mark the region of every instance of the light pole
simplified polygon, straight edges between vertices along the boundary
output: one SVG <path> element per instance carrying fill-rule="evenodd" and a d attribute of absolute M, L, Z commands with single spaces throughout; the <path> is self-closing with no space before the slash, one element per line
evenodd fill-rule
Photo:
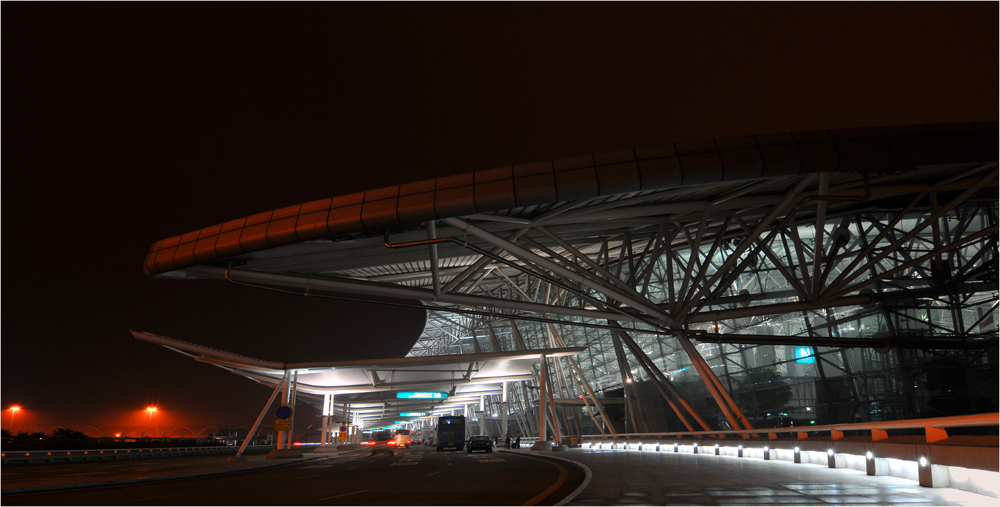
<path fill-rule="evenodd" d="M 10 430 L 12 434 L 14 431 L 14 416 L 16 412 L 20 410 L 20 406 L 13 406 L 10 408 L 11 414 L 11 428 Z"/>

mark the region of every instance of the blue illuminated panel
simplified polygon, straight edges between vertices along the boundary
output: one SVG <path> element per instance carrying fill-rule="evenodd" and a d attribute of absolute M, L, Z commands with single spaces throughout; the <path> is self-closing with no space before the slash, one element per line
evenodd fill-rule
<path fill-rule="evenodd" d="M 809 363 L 815 363 L 815 359 L 814 352 L 812 347 L 804 346 L 796 346 L 794 355 L 796 359 L 795 362 L 804 364 Z"/>
<path fill-rule="evenodd" d="M 444 392 L 397 392 L 395 396 L 399 399 L 444 399 L 448 397 L 448 393 Z"/>

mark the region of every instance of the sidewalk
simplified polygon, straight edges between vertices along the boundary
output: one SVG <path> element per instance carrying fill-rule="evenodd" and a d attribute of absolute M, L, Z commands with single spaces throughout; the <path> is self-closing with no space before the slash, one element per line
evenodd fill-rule
<path fill-rule="evenodd" d="M 987 502 L 996 502 L 995 498 L 950 488 L 923 488 L 916 481 L 886 476 L 873 477 L 852 469 L 830 469 L 824 466 L 734 457 L 649 451 L 599 450 L 576 448 L 561 452 L 535 451 L 524 448 L 512 452 L 563 458 L 583 464 L 591 469 L 593 476 L 589 485 L 567 505 L 766 505 L 783 504 L 816 505 L 843 504 L 868 505 L 977 505 Z"/>

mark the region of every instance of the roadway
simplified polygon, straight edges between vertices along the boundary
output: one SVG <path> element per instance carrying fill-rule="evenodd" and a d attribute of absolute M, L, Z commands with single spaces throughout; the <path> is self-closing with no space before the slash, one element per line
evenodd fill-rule
<path fill-rule="evenodd" d="M 553 505 L 571 493 L 584 481 L 585 475 L 581 468 L 559 461 L 541 459 L 530 454 L 495 452 L 491 453 L 435 452 L 433 448 L 417 446 L 397 451 L 394 456 L 359 453 L 291 463 L 285 466 L 221 475 L 166 481 L 59 491 L 3 495 L 3 505 Z M 187 470 L 178 459 L 197 463 L 212 457 L 155 460 L 124 463 L 90 463 L 18 467 L 13 471 L 4 468 L 4 483 L 16 478 L 19 486 L 31 484 L 31 475 L 48 476 L 74 469 L 73 474 L 96 474 L 90 480 L 112 481 L 120 476 L 106 474 L 108 466 L 130 467 L 173 466 L 182 474 Z M 7 472 L 23 474 L 8 477 Z"/>

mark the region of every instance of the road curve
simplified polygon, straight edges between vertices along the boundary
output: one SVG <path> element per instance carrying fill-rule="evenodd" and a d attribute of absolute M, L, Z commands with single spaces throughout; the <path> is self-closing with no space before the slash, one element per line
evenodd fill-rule
<path fill-rule="evenodd" d="M 433 448 L 414 447 L 397 451 L 394 456 L 361 454 L 296 463 L 288 466 L 206 477 L 65 491 L 3 495 L 3 505 L 554 505 L 577 489 L 585 478 L 585 471 L 569 462 L 512 453 L 435 452 Z"/>

